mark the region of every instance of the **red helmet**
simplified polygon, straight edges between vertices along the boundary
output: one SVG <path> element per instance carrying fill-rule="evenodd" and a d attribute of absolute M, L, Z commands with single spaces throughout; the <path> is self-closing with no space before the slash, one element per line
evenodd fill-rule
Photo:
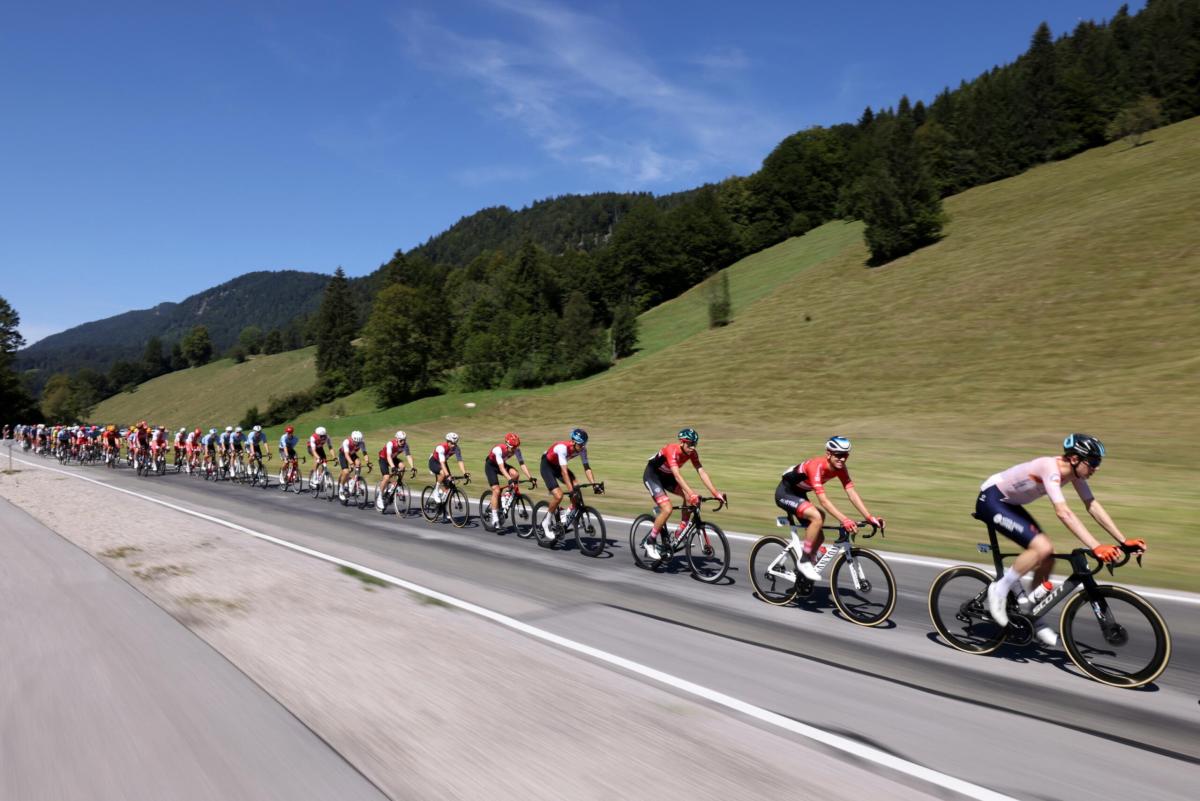
<path fill-rule="evenodd" d="M 520 437 L 515 433 L 510 432 L 506 434 L 504 438 L 506 443 L 511 447 L 516 448 L 520 446 L 521 442 Z"/>
<path fill-rule="evenodd" d="M 294 432 L 294 427 L 290 425 L 286 427 L 285 432 L 289 435 L 293 434 Z"/>
<path fill-rule="evenodd" d="M 200 436 L 202 434 L 202 430 L 198 427 L 193 432 L 196 436 Z"/>

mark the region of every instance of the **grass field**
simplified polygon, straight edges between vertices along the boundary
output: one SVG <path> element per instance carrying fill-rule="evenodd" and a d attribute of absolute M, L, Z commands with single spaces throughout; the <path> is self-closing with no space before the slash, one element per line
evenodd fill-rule
<path fill-rule="evenodd" d="M 481 455 L 506 429 L 518 429 L 532 454 L 577 424 L 590 430 L 593 464 L 612 490 L 599 506 L 618 514 L 649 507 L 639 477 L 646 458 L 684 424 L 699 428 L 705 465 L 734 504 L 717 518 L 729 528 L 768 532 L 774 515 L 772 493 L 780 471 L 818 452 L 829 433 L 844 433 L 856 443 L 850 469 L 870 507 L 889 519 L 888 549 L 972 560 L 984 529 L 969 518 L 978 484 L 989 474 L 1030 456 L 1053 453 L 1066 432 L 1083 430 L 1103 438 L 1110 456 L 1092 485 L 1128 535 L 1146 537 L 1151 547 L 1144 570 L 1123 570 L 1121 580 L 1200 590 L 1194 548 L 1200 499 L 1193 467 L 1200 439 L 1197 391 L 1200 387 L 1200 213 L 1200 119 L 1154 131 L 1149 144 L 1133 149 L 1121 142 L 947 199 L 948 224 L 944 241 L 881 268 L 868 269 L 859 224 L 833 223 L 748 258 L 730 268 L 735 320 L 726 328 L 708 330 L 702 288 L 642 315 L 642 351 L 593 379 L 536 391 L 499 391 L 429 398 L 401 408 L 357 414 L 371 404 L 362 396 L 334 421 L 330 410 L 304 418 L 304 428 L 324 421 L 336 435 L 361 427 L 372 447 L 397 426 L 408 429 L 421 461 L 438 435 L 451 428 L 461 432 L 469 470 L 481 474 Z M 1032 511 L 1054 530 L 1053 513 L 1044 501 Z M 1061 528 L 1054 537 L 1064 549 L 1074 540 Z"/>

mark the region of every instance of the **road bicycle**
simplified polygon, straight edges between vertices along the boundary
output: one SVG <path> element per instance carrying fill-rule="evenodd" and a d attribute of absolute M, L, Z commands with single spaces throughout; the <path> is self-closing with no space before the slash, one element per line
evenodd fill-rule
<path fill-rule="evenodd" d="M 250 456 L 248 465 L 246 469 L 246 480 L 252 486 L 260 486 L 265 490 L 269 485 L 269 475 L 263 465 L 263 456 L 260 454 L 255 454 Z M 271 458 L 271 454 L 267 453 L 266 457 L 269 461 Z"/>
<path fill-rule="evenodd" d="M 868 627 L 884 624 L 894 610 L 897 596 L 894 576 L 885 560 L 877 552 L 854 545 L 854 535 L 839 525 L 822 526 L 822 530 L 837 532 L 837 539 L 825 546 L 814 567 L 823 578 L 828 567 L 831 598 L 842 615 L 851 622 Z M 754 544 L 749 555 L 750 578 L 758 597 L 771 604 L 782 605 L 793 603 L 798 598 L 811 596 L 815 583 L 799 573 L 798 566 L 802 553 L 804 526 L 797 525 L 795 515 L 776 517 L 776 526 L 791 528 L 790 540 L 775 536 L 763 537 Z M 866 539 L 878 534 L 885 536 L 883 528 L 866 521 L 859 521 L 861 537 Z"/>
<path fill-rule="evenodd" d="M 1093 576 L 1106 566 L 1111 574 L 1135 556 L 1140 567 L 1142 554 L 1133 546 L 1119 545 L 1125 556 L 1117 563 L 1104 564 L 1087 549 L 1078 547 L 1069 553 L 1055 553 L 1052 558 L 1069 563 L 1072 572 L 1065 580 L 1025 611 L 1011 594 L 1008 599 L 1009 627 L 1002 627 L 991 618 L 987 605 L 987 587 L 1004 573 L 1003 560 L 1018 554 L 999 552 L 995 525 L 986 520 L 990 543 L 978 543 L 979 552 L 993 555 L 994 574 L 972 564 L 949 568 L 936 577 L 929 591 L 929 612 L 936 631 L 952 647 L 970 653 L 987 654 L 1007 643 L 1023 647 L 1033 641 L 1037 620 L 1065 599 L 1059 622 L 1059 632 L 1066 654 L 1078 668 L 1093 679 L 1115 687 L 1136 688 L 1154 681 L 1165 670 L 1171 654 L 1171 638 L 1165 622 L 1153 605 L 1133 591 L 1118 586 L 1098 584 Z"/>
<path fill-rule="evenodd" d="M 548 501 L 540 501 L 534 506 L 532 525 L 529 533 L 522 534 L 518 529 L 518 535 L 527 538 L 531 535 L 535 535 L 540 546 L 553 548 L 556 543 L 563 543 L 569 536 L 573 536 L 577 549 L 586 556 L 597 557 L 603 553 L 607 544 L 606 528 L 603 517 L 594 507 L 584 504 L 582 497 L 582 488 L 591 487 L 594 494 L 604 494 L 604 482 L 594 483 L 576 483 L 573 488 L 566 496 L 571 503 L 564 516 L 561 504 L 549 525 L 555 534 L 554 538 L 547 537 L 543 525 L 549 506 Z"/>
<path fill-rule="evenodd" d="M 308 478 L 308 488 L 314 499 L 320 499 L 325 492 L 327 499 L 331 501 L 335 493 L 334 483 L 329 471 L 326 459 L 318 459 Z"/>
<path fill-rule="evenodd" d="M 303 482 L 296 458 L 283 458 L 278 475 L 278 486 L 283 492 L 294 491 L 298 494 L 302 489 Z M 305 462 L 307 458 L 301 457 Z"/>
<path fill-rule="evenodd" d="M 353 503 L 358 509 L 365 509 L 369 501 L 369 491 L 367 482 L 362 478 L 362 463 L 349 466 L 350 474 L 344 483 L 338 489 L 339 499 L 344 507 Z M 367 462 L 366 466 L 369 474 L 373 467 L 371 462 Z"/>
<path fill-rule="evenodd" d="M 421 492 L 421 513 L 428 522 L 436 522 L 447 516 L 455 527 L 463 528 L 469 520 L 469 502 L 464 492 L 456 486 L 458 482 L 470 484 L 470 473 L 463 476 L 448 476 L 444 483 L 449 488 L 444 488 L 439 501 L 434 485 L 427 485 Z"/>
<path fill-rule="evenodd" d="M 687 524 L 673 534 L 668 533 L 669 524 L 660 532 L 656 542 L 662 559 L 652 560 L 644 553 L 644 544 L 653 527 L 657 512 L 641 515 L 634 520 L 629 533 L 629 545 L 636 564 L 642 568 L 652 570 L 668 565 L 680 551 L 684 551 L 690 571 L 696 579 L 706 583 L 717 583 L 725 577 L 730 563 L 730 551 L 726 535 L 716 524 L 703 522 L 700 510 L 705 502 L 717 501 L 719 505 L 712 511 L 720 511 L 726 504 L 725 499 L 713 497 L 700 497 L 696 504 L 685 504 L 679 507 L 690 515 Z"/>
<path fill-rule="evenodd" d="M 385 513 L 389 505 L 394 508 L 394 513 L 398 520 L 406 517 L 412 512 L 412 494 L 405 483 L 404 479 L 407 471 L 403 468 L 392 468 L 389 474 L 392 479 L 385 489 L 382 495 L 383 500 L 381 512 Z M 415 478 L 418 470 L 414 467 L 409 477 Z"/>
<path fill-rule="evenodd" d="M 481 525 L 488 532 L 495 532 L 511 526 L 523 539 L 529 536 L 534 522 L 533 506 L 526 495 L 521 494 L 520 489 L 521 484 L 527 484 L 532 491 L 537 485 L 537 479 L 519 480 L 510 478 L 500 492 L 500 506 L 497 512 L 499 527 L 492 524 L 492 492 L 489 488 L 481 495 L 478 508 Z"/>

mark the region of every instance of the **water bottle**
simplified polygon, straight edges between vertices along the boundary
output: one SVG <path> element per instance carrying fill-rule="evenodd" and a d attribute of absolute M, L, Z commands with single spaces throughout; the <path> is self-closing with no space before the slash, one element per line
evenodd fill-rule
<path fill-rule="evenodd" d="M 1035 606 L 1043 599 L 1055 588 L 1051 581 L 1047 580 L 1033 588 L 1028 594 L 1028 599 L 1031 606 Z"/>

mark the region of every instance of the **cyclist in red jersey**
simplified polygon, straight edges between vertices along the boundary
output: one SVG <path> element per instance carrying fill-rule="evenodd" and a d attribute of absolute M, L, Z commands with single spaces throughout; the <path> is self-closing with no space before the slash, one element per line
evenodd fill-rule
<path fill-rule="evenodd" d="M 384 446 L 378 453 L 378 458 L 380 470 L 383 475 L 379 484 L 376 499 L 376 507 L 380 512 L 384 511 L 383 501 L 385 492 L 389 484 L 393 481 L 392 470 L 401 469 L 402 459 L 407 461 L 408 469 L 415 471 L 414 464 L 410 449 L 407 443 L 407 434 L 402 430 L 398 430 L 392 439 L 386 442 Z"/>
<path fill-rule="evenodd" d="M 817 561 L 824 535 L 821 529 L 827 514 L 837 520 L 847 532 L 853 533 L 857 527 L 855 522 L 841 513 L 828 497 L 824 486 L 827 481 L 835 477 L 839 479 L 850 501 L 863 517 L 874 525 L 882 527 L 885 521 L 871 514 L 855 488 L 846 468 L 851 448 L 850 439 L 836 434 L 827 441 L 825 456 L 809 459 L 792 467 L 783 474 L 775 493 L 775 503 L 792 518 L 799 517 L 807 527 L 798 568 L 805 577 L 813 581 L 820 579 L 813 563 Z M 819 507 L 808 501 L 809 491 L 815 492 Z"/>
<path fill-rule="evenodd" d="M 643 548 L 649 560 L 660 561 L 662 557 L 657 545 L 658 536 L 673 510 L 668 493 L 673 492 L 681 496 L 688 504 L 695 505 L 700 497 L 690 489 L 679 470 L 682 465 L 690 462 L 696 469 L 701 480 L 712 495 L 727 502 L 727 496 L 717 490 L 700 462 L 697 449 L 699 435 L 694 428 L 684 428 L 678 432 L 678 442 L 666 445 L 648 460 L 643 476 L 643 482 L 659 508 L 650 533 L 644 543 Z M 681 530 L 690 520 L 690 512 L 686 509 L 682 512 Z"/>
<path fill-rule="evenodd" d="M 586 447 L 588 440 L 587 432 L 580 428 L 574 428 L 568 439 L 554 443 L 541 457 L 540 466 L 540 473 L 546 487 L 551 494 L 546 515 L 542 522 L 543 535 L 549 541 L 553 541 L 557 535 L 551 526 L 564 495 L 563 484 L 567 493 L 574 489 L 576 478 L 568 466 L 569 459 L 579 456 L 589 482 L 595 484 L 595 478 L 589 464 Z"/>
<path fill-rule="evenodd" d="M 515 454 L 519 465 L 528 480 L 532 481 L 532 476 L 520 450 L 521 440 L 517 434 L 511 432 L 506 434 L 503 441 L 495 445 L 489 451 L 485 461 L 485 474 L 492 493 L 491 512 L 491 523 L 495 528 L 499 528 L 499 515 L 501 487 L 502 482 L 506 484 L 509 479 L 518 479 L 519 475 L 516 469 L 507 464 L 506 459 Z"/>
<path fill-rule="evenodd" d="M 452 456 L 456 459 L 460 473 L 465 477 L 469 477 L 470 474 L 466 472 L 459 446 L 459 435 L 454 432 L 447 432 L 444 441 L 436 445 L 428 461 L 428 468 L 435 478 L 435 486 L 434 497 L 439 504 L 446 495 L 448 488 L 445 483 L 451 474 L 447 460 Z"/>

